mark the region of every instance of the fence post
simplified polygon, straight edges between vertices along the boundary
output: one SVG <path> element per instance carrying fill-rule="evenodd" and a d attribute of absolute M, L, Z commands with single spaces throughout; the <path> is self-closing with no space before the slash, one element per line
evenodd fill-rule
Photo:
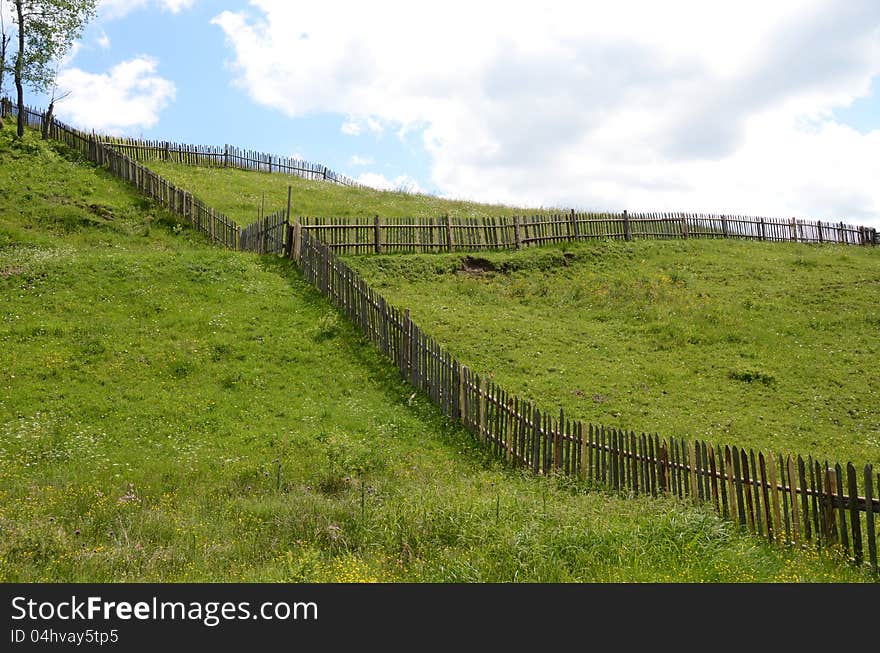
<path fill-rule="evenodd" d="M 521 249 L 522 245 L 522 241 L 520 221 L 520 216 L 516 215 L 513 218 L 514 223 L 514 227 L 515 245 L 516 249 Z"/>
<path fill-rule="evenodd" d="M 760 227 L 761 241 L 767 240 L 766 239 L 765 226 L 765 222 L 763 217 L 761 218 L 760 219 Z"/>
<path fill-rule="evenodd" d="M 301 246 L 302 226 L 299 220 L 297 220 L 294 225 L 293 232 L 293 259 L 299 263 L 301 260 Z"/>
<path fill-rule="evenodd" d="M 467 375 L 467 367 L 463 365 L 460 365 L 458 371 L 458 390 L 459 422 L 463 427 L 466 423 L 465 402 L 466 385 Z"/>
<path fill-rule="evenodd" d="M 294 237 L 294 227 L 289 222 L 285 222 L 284 245 L 282 256 L 285 258 L 290 259 L 292 256 Z"/>
<path fill-rule="evenodd" d="M 579 238 L 579 227 L 576 216 L 575 210 L 571 208 L 571 239 L 578 240 Z"/>
<path fill-rule="evenodd" d="M 729 238 L 729 230 L 727 216 L 722 214 L 721 218 L 722 222 L 722 232 L 725 239 Z"/>
<path fill-rule="evenodd" d="M 790 223 L 791 227 L 791 239 L 794 243 L 798 241 L 797 224 L 796 218 L 792 218 Z"/>
<path fill-rule="evenodd" d="M 681 216 L 681 232 L 682 238 L 687 239 L 689 236 L 687 221 L 687 214 L 683 213 Z"/>
<path fill-rule="evenodd" d="M 821 245 L 824 241 L 823 240 L 822 223 L 821 220 L 817 222 L 818 234 L 818 240 Z"/>
<path fill-rule="evenodd" d="M 824 503 L 824 511 L 825 529 L 829 543 L 835 543 L 837 539 L 836 519 L 834 507 L 834 499 L 837 492 L 837 485 L 836 470 L 828 465 L 825 472 L 825 491 L 826 495 Z"/>
<path fill-rule="evenodd" d="M 403 337 L 404 337 L 403 348 L 404 353 L 403 370 L 404 378 L 408 381 L 411 377 L 412 349 L 412 324 L 410 315 L 410 311 L 407 307 L 404 314 Z"/>
<path fill-rule="evenodd" d="M 631 241 L 632 238 L 630 220 L 629 215 L 627 210 L 623 210 L 624 235 L 625 241 Z"/>
<path fill-rule="evenodd" d="M 374 220 L 374 251 L 377 255 L 382 253 L 381 235 L 381 223 L 379 215 L 375 215 Z"/>
<path fill-rule="evenodd" d="M 447 248 L 449 252 L 452 252 L 454 248 L 454 244 L 451 219 L 447 211 L 445 217 L 445 221 L 447 240 Z"/>

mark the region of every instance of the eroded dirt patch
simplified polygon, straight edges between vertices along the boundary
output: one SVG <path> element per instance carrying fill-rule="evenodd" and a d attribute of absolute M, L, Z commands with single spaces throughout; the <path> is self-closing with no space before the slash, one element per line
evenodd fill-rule
<path fill-rule="evenodd" d="M 469 256 L 465 256 L 462 260 L 460 271 L 468 274 L 481 275 L 487 272 L 493 272 L 497 271 L 497 267 L 492 262 L 487 259 Z"/>

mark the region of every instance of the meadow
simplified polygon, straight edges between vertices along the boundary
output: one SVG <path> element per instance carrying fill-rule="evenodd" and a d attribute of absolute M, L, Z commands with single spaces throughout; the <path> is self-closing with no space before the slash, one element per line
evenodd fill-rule
<path fill-rule="evenodd" d="M 491 205 L 401 191 L 380 191 L 365 187 L 354 188 L 282 174 L 207 167 L 197 167 L 155 159 L 144 162 L 150 169 L 184 188 L 190 189 L 206 203 L 233 217 L 243 226 L 255 221 L 258 217 L 287 207 L 288 186 L 291 187 L 291 216 L 358 217 L 379 215 L 384 218 L 438 218 L 448 213 L 455 216 L 473 218 L 507 216 L 517 213 L 533 214 L 551 211 L 545 208 L 528 208 L 499 204 Z"/>
<path fill-rule="evenodd" d="M 24 143 L 12 142 L 9 124 L 0 135 L 0 365 L 0 582 L 248 581 L 277 582 L 620 582 L 864 581 L 874 578 L 825 552 L 767 545 L 707 511 L 680 501 L 619 496 L 561 478 L 536 478 L 503 468 L 397 376 L 397 372 L 283 260 L 220 250 L 98 169 L 29 134 Z"/>
<path fill-rule="evenodd" d="M 456 255 L 347 257 L 347 261 L 393 304 L 411 309 L 413 320 L 473 369 L 486 374 L 509 391 L 554 411 L 562 405 L 569 417 L 618 428 L 772 451 L 880 466 L 880 352 L 880 307 L 874 299 L 880 289 L 880 251 L 874 248 L 712 240 L 599 242 L 469 256 Z"/>

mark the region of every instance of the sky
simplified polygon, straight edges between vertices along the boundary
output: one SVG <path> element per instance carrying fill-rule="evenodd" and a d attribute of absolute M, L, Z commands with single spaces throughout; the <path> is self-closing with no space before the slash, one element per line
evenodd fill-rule
<path fill-rule="evenodd" d="M 880 226 L 880 4 L 879 0 L 591 1 L 446 0 L 443 4 L 381 0 L 323 3 L 282 0 L 105 0 L 60 68 L 59 88 L 72 93 L 55 109 L 60 118 L 80 128 L 130 136 L 211 145 L 227 144 L 320 163 L 368 185 L 520 206 L 606 211 L 687 211 L 789 217 Z M 46 96 L 31 94 L 31 103 L 45 107 Z"/>

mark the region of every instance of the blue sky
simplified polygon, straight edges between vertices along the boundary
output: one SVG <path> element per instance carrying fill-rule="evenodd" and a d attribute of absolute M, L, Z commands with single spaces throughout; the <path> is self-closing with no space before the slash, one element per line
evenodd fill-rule
<path fill-rule="evenodd" d="M 354 136 L 340 132 L 347 116 L 324 112 L 293 118 L 253 100 L 246 91 L 237 86 L 228 66 L 232 54 L 222 29 L 210 22 L 222 9 L 235 11 L 247 8 L 248 3 L 203 1 L 174 13 L 163 8 L 159 2 L 145 3 L 120 17 L 104 13 L 85 28 L 74 57 L 68 65 L 84 71 L 104 73 L 120 62 L 148 56 L 156 62 L 155 75 L 174 83 L 174 98 L 159 110 L 157 123 L 127 126 L 121 129 L 110 124 L 109 131 L 142 138 L 204 144 L 226 144 L 282 155 L 296 155 L 356 178 L 368 168 L 391 181 L 403 177 L 404 186 L 412 178 L 420 178 L 425 190 L 429 179 L 426 155 L 417 134 L 401 140 L 394 135 L 370 133 Z M 59 115 L 87 122 L 86 117 L 64 111 L 77 92 L 72 89 L 74 96 L 59 104 Z"/>
<path fill-rule="evenodd" d="M 796 0 L 716 2 L 688 0 L 534 3 L 447 0 L 441 13 L 430 5 L 392 0 L 322 4 L 264 0 L 104 0 L 98 18 L 88 25 L 58 79 L 73 94 L 58 106 L 58 115 L 78 126 L 145 138 L 243 147 L 312 160 L 372 185 L 409 188 L 446 196 L 522 205 L 604 210 L 683 210 L 797 217 L 880 225 L 880 4 L 874 0 Z"/>

